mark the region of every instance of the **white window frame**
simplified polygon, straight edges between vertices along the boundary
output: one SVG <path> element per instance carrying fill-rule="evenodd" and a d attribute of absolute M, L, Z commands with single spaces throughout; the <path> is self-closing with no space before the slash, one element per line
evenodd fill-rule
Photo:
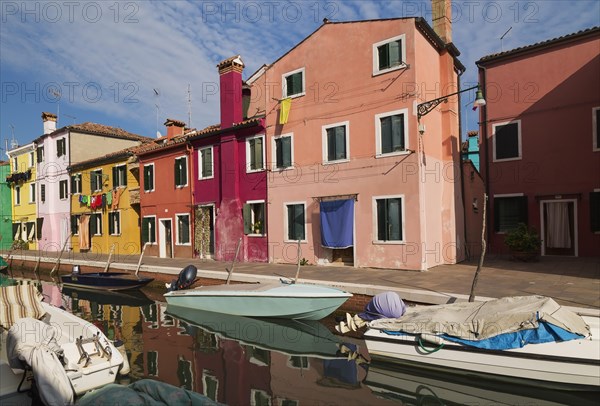
<path fill-rule="evenodd" d="M 512 120 L 507 122 L 496 123 L 492 124 L 492 133 L 493 141 L 492 139 L 493 153 L 493 162 L 502 162 L 518 160 L 522 160 L 522 141 L 521 120 Z M 504 126 L 510 124 L 517 124 L 518 140 L 518 155 L 517 157 L 498 159 L 496 157 L 496 127 Z"/>
<path fill-rule="evenodd" d="M 36 183 L 31 183 L 29 189 L 29 203 L 35 203 L 36 201 Z"/>
<path fill-rule="evenodd" d="M 271 142 L 272 146 L 271 152 L 271 157 L 272 161 L 271 168 L 274 171 L 283 171 L 290 170 L 294 169 L 295 165 L 294 158 L 294 137 L 292 133 L 281 134 L 273 137 Z M 290 144 L 291 164 L 289 167 L 285 167 L 281 168 L 277 167 L 276 141 L 277 139 L 286 138 L 286 137 L 290 138 Z"/>
<path fill-rule="evenodd" d="M 30 151 L 28 155 L 29 163 L 28 161 L 29 167 L 30 168 L 32 168 L 35 164 L 35 155 L 34 151 Z"/>
<path fill-rule="evenodd" d="M 148 163 L 150 164 L 145 164 L 143 165 L 144 171 L 142 174 L 142 180 L 141 178 L 143 189 L 144 187 L 144 193 L 148 193 L 156 191 L 155 190 L 155 164 L 153 163 Z M 145 190 L 145 177 L 145 168 L 148 166 L 152 166 L 152 189 L 147 190 L 146 188 Z"/>
<path fill-rule="evenodd" d="M 150 245 L 157 245 L 158 243 L 158 231 L 157 216 L 155 215 L 147 215 L 141 217 L 143 223 L 143 219 L 148 218 L 154 218 L 154 242 L 146 242 Z M 141 233 L 143 229 L 142 224 L 141 222 L 140 224 L 140 233 Z M 142 240 L 142 238 L 139 239 Z"/>
<path fill-rule="evenodd" d="M 115 211 L 109 211 L 108 214 L 108 227 L 109 235 L 114 236 L 119 236 L 123 233 L 121 233 L 122 229 L 122 225 L 121 218 L 122 218 L 121 214 L 121 210 L 117 210 Z M 110 225 L 111 218 L 111 214 L 117 214 L 118 216 L 118 232 L 116 233 L 111 233 L 110 230 L 111 226 Z"/>
<path fill-rule="evenodd" d="M 21 204 L 21 186 L 15 186 L 14 189 L 14 196 L 15 206 L 17 206 Z"/>
<path fill-rule="evenodd" d="M 124 179 L 125 185 L 121 185 L 119 181 L 119 184 L 116 188 L 125 188 L 127 184 L 127 168 L 125 164 L 117 164 L 119 165 L 114 165 L 113 168 L 118 168 L 124 168 Z M 118 169 L 117 170 L 117 176 L 119 175 L 118 170 Z M 117 179 L 120 181 L 122 179 Z M 114 184 L 114 179 L 113 182 Z"/>
<path fill-rule="evenodd" d="M 92 236 L 102 236 L 103 234 L 103 213 L 99 212 L 94 212 L 96 213 L 91 213 L 90 218 L 90 222 L 91 220 L 92 222 L 95 217 L 97 219 L 96 228 L 96 233 L 94 234 L 89 235 Z M 100 233 L 97 233 L 99 229 Z"/>
<path fill-rule="evenodd" d="M 176 213 L 175 216 L 175 241 L 175 245 L 184 246 L 191 246 L 192 237 L 191 228 L 191 218 L 190 213 Z M 180 242 L 179 239 L 179 216 L 184 216 L 188 217 L 188 229 L 189 242 L 185 243 Z"/>
<path fill-rule="evenodd" d="M 407 67 L 406 60 L 406 34 L 402 34 L 397 36 L 386 39 L 373 44 L 372 46 L 373 58 L 373 76 L 375 76 L 401 69 L 405 69 Z M 400 65 L 380 70 L 379 69 L 379 58 L 378 47 L 397 40 L 401 40 L 402 45 L 401 54 L 402 63 Z"/>
<path fill-rule="evenodd" d="M 288 217 L 288 206 L 293 205 L 302 205 L 304 208 L 304 239 L 300 240 L 302 243 L 306 243 L 308 234 L 307 225 L 307 205 L 305 201 L 293 201 L 289 202 L 285 202 L 283 203 L 284 235 L 284 243 L 293 243 L 299 240 L 289 240 Z"/>
<path fill-rule="evenodd" d="M 63 179 L 59 180 L 58 184 L 59 188 L 59 198 L 60 200 L 64 200 L 68 199 L 69 195 L 69 184 L 70 178 L 68 179 Z M 63 184 L 66 185 L 65 190 L 64 197 L 60 197 L 60 196 L 62 192 Z"/>
<path fill-rule="evenodd" d="M 75 189 L 79 191 L 76 191 L 72 190 L 71 193 L 74 195 L 81 194 L 82 192 L 82 182 L 83 180 L 82 173 L 74 173 L 73 175 L 72 173 L 69 180 L 71 180 L 71 177 L 75 177 L 79 180 L 75 183 L 79 184 L 77 189 Z"/>
<path fill-rule="evenodd" d="M 600 148 L 597 131 L 597 114 L 596 112 L 600 110 L 600 106 L 592 108 L 592 132 L 593 138 L 592 142 L 593 146 L 593 151 L 596 152 L 600 152 Z"/>
<path fill-rule="evenodd" d="M 372 208 L 373 240 L 372 238 L 373 244 L 384 245 L 405 245 L 407 240 L 406 231 L 406 220 L 405 222 L 406 211 L 405 209 L 406 205 L 405 194 L 397 194 L 395 195 L 381 195 L 372 197 Z M 378 233 L 377 200 L 383 200 L 386 199 L 401 199 L 401 223 L 402 240 L 386 241 L 378 240 Z"/>
<path fill-rule="evenodd" d="M 211 146 L 206 146 L 198 148 L 198 179 L 200 180 L 204 180 L 213 179 L 215 170 L 214 165 L 214 150 L 213 145 L 209 145 Z M 204 176 L 203 171 L 204 166 L 202 160 L 202 151 L 206 150 L 208 149 L 212 150 L 211 151 L 211 176 Z"/>
<path fill-rule="evenodd" d="M 392 156 L 405 155 L 410 154 L 409 142 L 408 125 L 408 108 L 377 114 L 375 116 L 376 145 L 376 158 Z M 396 115 L 404 115 L 404 131 L 403 129 L 404 137 L 404 151 L 400 151 L 387 153 L 382 153 L 381 125 L 381 119 L 387 117 L 393 116 Z"/>
<path fill-rule="evenodd" d="M 12 159 L 13 161 L 13 165 L 12 172 L 16 173 L 17 171 L 18 173 L 19 166 L 18 162 L 18 158 L 17 157 L 13 157 Z"/>
<path fill-rule="evenodd" d="M 334 164 L 346 162 L 350 162 L 350 128 L 349 121 L 340 122 L 326 125 L 322 125 L 322 151 L 323 165 Z M 346 158 L 337 160 L 329 161 L 327 160 L 328 156 L 328 148 L 327 129 L 341 126 L 345 126 L 346 128 L 345 134 L 346 148 Z"/>
<path fill-rule="evenodd" d="M 302 67 L 282 74 L 282 99 L 291 98 L 293 99 L 299 97 L 306 95 L 306 80 L 305 67 Z M 287 83 L 286 78 L 299 72 L 303 73 L 302 74 L 302 89 L 301 93 L 296 94 L 288 96 L 287 93 Z"/>
<path fill-rule="evenodd" d="M 91 193 L 103 191 L 102 190 L 104 182 L 104 174 L 102 169 L 101 168 L 99 169 L 95 169 L 90 171 L 90 191 Z M 99 190 L 98 188 L 93 190 L 91 188 L 91 176 L 95 176 L 99 179 L 98 182 Z"/>
<path fill-rule="evenodd" d="M 267 215 L 266 211 L 267 209 L 265 200 L 249 200 L 244 203 L 249 205 L 258 204 L 263 204 L 263 216 L 264 214 L 263 222 L 263 234 L 258 234 L 253 232 L 253 228 L 251 233 L 247 234 L 246 235 L 246 236 L 251 237 L 265 237 L 267 234 L 266 221 L 267 223 Z M 252 220 L 252 224 L 256 223 L 255 222 L 254 215 L 254 211 L 251 210 Z"/>
<path fill-rule="evenodd" d="M 189 160 L 187 155 L 183 155 L 181 156 L 175 157 L 175 160 L 182 159 L 182 158 L 185 159 L 185 163 L 186 163 L 185 167 L 186 179 L 186 183 L 181 185 L 175 185 L 175 188 L 180 189 L 180 188 L 184 188 L 188 186 L 190 181 L 189 176 Z"/>
<path fill-rule="evenodd" d="M 246 173 L 252 173 L 264 171 L 266 168 L 266 152 L 265 135 L 263 134 L 252 136 L 246 138 Z M 250 140 L 257 139 L 262 138 L 262 168 L 255 169 L 251 169 Z"/>

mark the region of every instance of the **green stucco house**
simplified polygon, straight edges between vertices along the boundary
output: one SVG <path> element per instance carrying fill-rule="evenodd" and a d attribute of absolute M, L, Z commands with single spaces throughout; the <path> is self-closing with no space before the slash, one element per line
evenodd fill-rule
<path fill-rule="evenodd" d="M 10 166 L 8 162 L 0 161 L 0 249 L 5 250 L 9 250 L 13 240 L 12 235 L 12 211 L 11 190 L 6 181 L 6 177 L 10 174 Z"/>

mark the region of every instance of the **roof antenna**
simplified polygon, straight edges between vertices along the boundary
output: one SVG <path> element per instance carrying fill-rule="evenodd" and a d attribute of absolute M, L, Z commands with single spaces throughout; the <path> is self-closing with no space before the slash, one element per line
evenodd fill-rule
<path fill-rule="evenodd" d="M 57 99 L 57 112 L 56 127 L 59 128 L 60 110 L 60 102 L 61 96 L 60 89 L 54 88 L 52 88 L 52 87 L 48 89 L 48 92 Z"/>
<path fill-rule="evenodd" d="M 75 123 L 76 117 L 65 113 L 64 115 L 69 118 L 71 118 L 73 122 L 72 123 L 73 126 Z"/>
<path fill-rule="evenodd" d="M 159 89 L 155 88 L 153 88 L 156 100 L 155 104 L 156 112 L 156 136 L 157 138 L 161 138 L 162 136 L 159 130 L 159 112 L 160 108 L 159 101 L 160 94 Z"/>
<path fill-rule="evenodd" d="M 11 141 L 10 146 L 11 144 L 11 150 L 18 147 L 19 145 L 14 136 L 14 126 L 15 125 L 11 124 L 9 126 L 11 129 Z"/>
<path fill-rule="evenodd" d="M 512 26 L 500 37 L 501 45 L 501 52 L 503 52 L 503 39 L 508 33 L 512 28 Z"/>
<path fill-rule="evenodd" d="M 192 105 L 191 94 L 191 88 L 189 83 L 188 86 L 187 92 L 188 96 L 188 101 L 187 99 L 188 105 L 188 128 L 191 128 L 191 109 Z"/>

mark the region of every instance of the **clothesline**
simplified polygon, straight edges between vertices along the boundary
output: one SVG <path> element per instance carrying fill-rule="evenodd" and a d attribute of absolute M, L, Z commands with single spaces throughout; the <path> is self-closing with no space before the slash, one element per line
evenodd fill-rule
<path fill-rule="evenodd" d="M 79 195 L 79 203 L 88 207 L 93 210 L 110 208 L 114 210 L 118 209 L 119 204 L 119 200 L 122 193 L 122 189 L 117 188 L 106 193 L 91 195 Z"/>

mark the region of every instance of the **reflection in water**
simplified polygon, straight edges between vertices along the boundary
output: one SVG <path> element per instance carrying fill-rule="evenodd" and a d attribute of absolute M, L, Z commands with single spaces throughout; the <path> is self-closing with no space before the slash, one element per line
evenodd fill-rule
<path fill-rule="evenodd" d="M 148 377 L 197 392 L 219 402 L 231 405 L 262 405 L 285 406 L 325 404 L 330 405 L 443 405 L 466 404 L 477 405 L 508 404 L 512 405 L 591 404 L 597 394 L 552 391 L 512 385 L 508 387 L 478 381 L 472 377 L 462 378 L 406 366 L 367 363 L 368 356 L 363 341 L 335 335 L 320 322 L 308 322 L 261 320 L 174 308 L 136 295 L 127 302 L 126 298 L 62 289 L 46 283 L 42 287 L 47 300 L 64 307 L 101 328 L 110 339 L 120 338 L 124 341 L 131 369 L 130 377 L 121 384 Z"/>

